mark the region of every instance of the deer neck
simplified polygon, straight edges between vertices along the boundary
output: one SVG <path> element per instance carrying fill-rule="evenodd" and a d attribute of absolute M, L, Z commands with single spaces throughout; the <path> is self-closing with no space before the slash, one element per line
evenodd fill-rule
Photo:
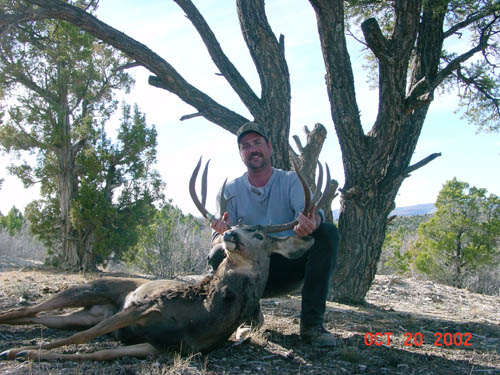
<path fill-rule="evenodd" d="M 208 294 L 209 298 L 213 297 L 214 293 L 217 293 L 225 288 L 232 293 L 239 295 L 248 294 L 248 298 L 259 300 L 263 294 L 264 289 L 266 284 L 269 271 L 270 258 L 267 256 L 261 259 L 253 260 L 253 262 L 242 262 L 236 257 L 236 263 L 234 257 L 228 258 L 227 256 L 218 267 L 212 279 Z"/>

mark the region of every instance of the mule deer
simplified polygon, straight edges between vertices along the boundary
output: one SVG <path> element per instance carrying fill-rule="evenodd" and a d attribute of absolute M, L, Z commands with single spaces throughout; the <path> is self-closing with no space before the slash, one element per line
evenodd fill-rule
<path fill-rule="evenodd" d="M 78 360 L 109 360 L 125 356 L 145 357 L 172 348 L 184 354 L 209 351 L 224 342 L 255 309 L 264 290 L 269 270 L 270 254 L 277 253 L 293 258 L 303 255 L 312 244 L 313 239 L 309 237 L 301 238 L 295 236 L 286 238 L 271 237 L 267 233 L 291 229 L 297 222 L 292 222 L 284 225 L 261 227 L 263 226 L 236 225 L 224 233 L 222 243 L 227 255 L 214 274 L 206 276 L 202 281 L 195 283 L 170 280 L 151 281 L 131 278 L 105 278 L 70 288 L 35 306 L 12 309 L 0 314 L 0 324 L 18 325 L 29 324 L 41 324 L 51 328 L 69 329 L 77 328 L 86 329 L 69 337 L 38 345 L 10 349 L 1 353 L 0 358 L 11 359 L 18 357 L 41 360 L 61 359 Z M 129 346 L 83 354 L 63 354 L 48 350 L 67 345 L 84 343 L 109 332 L 114 332 L 118 339 Z M 190 194 L 202 215 L 210 221 L 213 217 L 205 208 L 208 162 L 205 168 L 202 179 L 202 202 L 196 195 L 195 184 L 201 163 L 201 158 L 190 179 Z M 41 311 L 82 306 L 82 310 L 63 316 L 37 316 Z M 311 210 L 317 195 L 311 201 L 309 189 L 299 173 L 305 194 L 305 214 Z M 222 210 L 227 201 L 221 203 Z"/>

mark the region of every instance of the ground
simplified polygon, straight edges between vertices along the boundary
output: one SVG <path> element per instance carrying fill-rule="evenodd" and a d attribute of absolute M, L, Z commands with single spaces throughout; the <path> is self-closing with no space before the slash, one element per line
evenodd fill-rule
<path fill-rule="evenodd" d="M 362 374 L 500 374 L 500 297 L 486 296 L 429 282 L 377 275 L 363 306 L 351 306 L 329 302 L 326 317 L 326 327 L 340 338 L 340 346 L 333 348 L 315 348 L 301 341 L 298 334 L 299 326 L 300 296 L 261 301 L 266 322 L 261 330 L 252 332 L 249 339 L 239 343 L 232 337 L 226 344 L 205 356 L 201 354 L 186 358 L 170 353 L 146 360 L 127 358 L 105 363 L 91 362 L 60 362 L 0 361 L 0 373 L 9 375 L 36 374 L 171 374 L 193 375 L 232 374 Z M 40 267 L 27 267 L 26 263 L 0 260 L 0 310 L 41 301 L 70 286 L 102 276 L 97 274 L 64 273 Z M 0 351 L 19 346 L 30 345 L 67 336 L 69 332 L 47 329 L 40 326 L 15 326 L 0 325 Z M 88 344 L 60 349 L 69 352 L 77 351 L 84 352 L 119 345 L 110 334 Z"/>

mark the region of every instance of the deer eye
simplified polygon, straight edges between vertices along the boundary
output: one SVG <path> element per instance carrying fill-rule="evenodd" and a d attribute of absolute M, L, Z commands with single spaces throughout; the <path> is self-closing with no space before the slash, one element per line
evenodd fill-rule
<path fill-rule="evenodd" d="M 261 234 L 257 233 L 252 237 L 259 239 L 257 240 L 263 240 L 264 238 Z"/>

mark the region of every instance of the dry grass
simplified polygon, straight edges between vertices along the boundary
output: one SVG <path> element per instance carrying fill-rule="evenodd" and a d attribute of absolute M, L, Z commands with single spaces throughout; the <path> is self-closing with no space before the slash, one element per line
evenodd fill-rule
<path fill-rule="evenodd" d="M 351 306 L 329 303 L 326 318 L 326 327 L 341 338 L 341 346 L 334 348 L 315 348 L 303 343 L 298 335 L 299 327 L 300 297 L 294 297 L 261 301 L 266 323 L 261 330 L 252 331 L 249 340 L 239 343 L 233 338 L 221 347 L 207 355 L 180 357 L 174 353 L 166 353 L 158 357 L 145 360 L 126 358 L 107 363 L 89 362 L 30 362 L 0 361 L 0 373 L 13 375 L 30 374 L 135 374 L 202 375 L 229 374 L 419 374 L 500 374 L 500 298 L 476 294 L 428 282 L 378 276 L 367 297 L 367 303 L 362 306 Z M 0 269 L 0 309 L 38 302 L 69 286 L 101 276 L 94 274 L 67 274 L 44 269 Z M 33 326 L 0 326 L 0 351 L 13 347 L 67 336 L 70 333 Z M 456 334 L 471 333 L 470 347 L 458 346 L 434 346 L 435 336 L 437 332 Z M 60 349 L 66 351 L 89 351 L 119 345 L 109 334 L 88 344 Z M 368 346 L 364 343 L 367 332 L 392 332 L 390 345 Z M 405 333 L 422 333 L 423 342 L 421 346 L 405 346 Z"/>

